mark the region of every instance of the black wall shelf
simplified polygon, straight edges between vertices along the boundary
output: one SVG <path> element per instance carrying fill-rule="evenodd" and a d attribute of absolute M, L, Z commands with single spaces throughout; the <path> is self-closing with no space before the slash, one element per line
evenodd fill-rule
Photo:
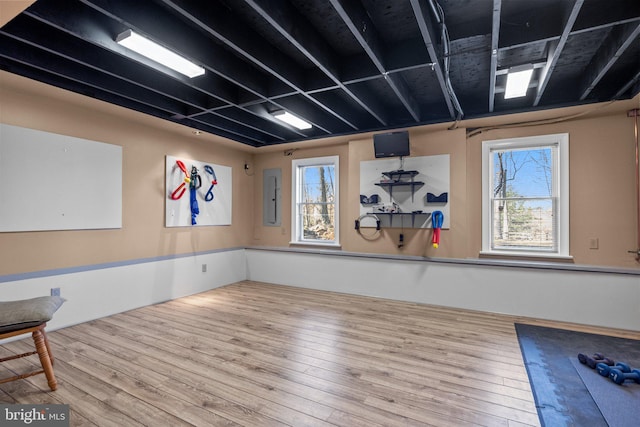
<path fill-rule="evenodd" d="M 420 173 L 415 170 L 397 170 L 395 171 L 382 172 L 382 175 L 390 179 L 387 181 L 376 182 L 374 185 L 384 188 L 388 191 L 392 202 L 393 200 L 393 188 L 399 186 L 407 186 L 411 187 L 411 195 L 412 203 L 414 200 L 414 195 L 416 188 L 424 185 L 424 182 L 420 181 L 414 181 L 414 177 Z M 405 177 L 410 177 L 410 181 L 401 181 Z"/>
<path fill-rule="evenodd" d="M 415 223 L 416 217 L 423 217 L 421 216 L 427 217 L 431 215 L 431 212 L 405 212 L 407 213 L 401 212 L 375 212 L 374 215 L 381 217 L 379 218 L 385 217 L 389 217 L 389 227 L 393 227 L 394 218 L 399 218 L 401 221 L 401 225 L 404 225 L 404 217 L 411 217 L 411 228 L 415 228 Z"/>

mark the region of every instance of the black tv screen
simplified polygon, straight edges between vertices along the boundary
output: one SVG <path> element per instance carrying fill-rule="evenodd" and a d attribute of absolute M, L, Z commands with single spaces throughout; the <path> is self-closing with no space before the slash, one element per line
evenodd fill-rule
<path fill-rule="evenodd" d="M 376 158 L 395 157 L 410 156 L 410 147 L 408 131 L 402 131 L 400 132 L 394 132 L 374 135 L 374 149 Z"/>

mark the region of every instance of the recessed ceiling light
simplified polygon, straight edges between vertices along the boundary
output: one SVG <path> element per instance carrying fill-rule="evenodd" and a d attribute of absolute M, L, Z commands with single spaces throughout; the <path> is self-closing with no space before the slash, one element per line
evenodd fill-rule
<path fill-rule="evenodd" d="M 271 113 L 275 118 L 295 127 L 302 130 L 313 128 L 311 124 L 288 112 L 283 110 L 279 110 Z"/>
<path fill-rule="evenodd" d="M 165 66 L 174 70 L 191 78 L 205 74 L 205 69 L 197 65 L 183 57 L 160 45 L 136 33 L 129 29 L 118 35 L 116 42 L 121 45 Z"/>
<path fill-rule="evenodd" d="M 510 68 L 507 76 L 507 80 L 504 98 L 507 99 L 526 96 L 527 91 L 531 80 L 534 68 L 532 64 L 526 64 L 519 66 Z"/>

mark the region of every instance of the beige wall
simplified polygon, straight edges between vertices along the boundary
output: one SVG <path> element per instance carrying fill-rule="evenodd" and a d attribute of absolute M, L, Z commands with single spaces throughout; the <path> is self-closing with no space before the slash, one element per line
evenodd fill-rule
<path fill-rule="evenodd" d="M 419 229 L 397 228 L 383 229 L 377 234 L 372 234 L 372 230 L 363 230 L 361 235 L 356 231 L 354 222 L 360 214 L 359 208 L 360 182 L 360 161 L 374 160 L 372 138 L 350 141 L 349 146 L 349 167 L 351 172 L 348 187 L 346 206 L 346 220 L 342 235 L 343 248 L 348 251 L 361 252 L 386 253 L 439 257 L 451 257 L 462 258 L 466 256 L 465 244 L 466 240 L 466 210 L 465 206 L 466 192 L 466 162 L 465 133 L 463 129 L 449 130 L 430 130 L 426 128 L 410 129 L 411 156 L 423 156 L 445 154 L 450 154 L 450 196 L 451 228 L 441 232 L 441 246 L 435 250 L 431 244 L 431 229 Z M 399 233 L 404 234 L 404 246 L 398 249 Z"/>
<path fill-rule="evenodd" d="M 0 77 L 0 122 L 35 129 L 123 146 L 123 227 L 116 230 L 95 230 L 0 233 L 0 275 L 156 257 L 177 254 L 183 254 L 248 245 L 253 207 L 253 182 L 243 171 L 244 162 L 251 160 L 252 154 L 194 136 L 189 129 L 179 126 L 154 126 L 160 120 L 151 120 L 141 114 L 107 106 L 96 101 L 87 104 L 87 98 L 30 82 L 26 92 L 23 85 L 25 79 L 3 73 Z M 164 164 L 166 155 L 170 155 L 233 167 L 232 226 L 164 228 L 165 195 Z M 79 176 L 78 180 L 91 180 L 91 176 Z M 72 181 L 66 191 L 74 191 Z"/>
<path fill-rule="evenodd" d="M 640 267 L 633 255 L 626 252 L 636 247 L 636 217 L 634 121 L 626 116 L 626 111 L 619 111 L 614 114 L 582 118 L 560 123 L 511 129 L 493 130 L 471 138 L 468 142 L 468 158 L 477 160 L 469 162 L 468 176 L 469 194 L 469 229 L 477 231 L 469 235 L 469 256 L 476 256 L 481 246 L 481 220 L 480 216 L 481 204 L 480 190 L 481 170 L 480 157 L 482 140 L 560 133 L 569 133 L 570 169 L 570 252 L 576 264 L 603 265 L 625 267 Z M 589 241 L 592 237 L 599 239 L 599 249 L 589 249 Z"/>
<path fill-rule="evenodd" d="M 283 155 L 284 149 L 255 155 L 256 166 L 254 234 L 253 244 L 260 246 L 287 246 L 290 238 L 291 204 L 291 159 L 340 154 L 341 188 L 341 244 L 344 251 L 454 258 L 478 258 L 481 247 L 481 142 L 487 140 L 557 133 L 570 133 L 570 252 L 575 264 L 636 268 L 640 265 L 628 251 L 636 247 L 635 147 L 633 119 L 627 118 L 627 110 L 638 106 L 638 97 L 627 102 L 539 112 L 464 122 L 457 129 L 449 130 L 441 125 L 410 128 L 412 156 L 451 154 L 451 186 L 450 190 L 451 230 L 442 230 L 440 247 L 436 250 L 430 246 L 431 229 L 384 229 L 371 240 L 359 235 L 354 228 L 354 221 L 359 217 L 359 162 L 373 159 L 371 135 L 355 137 L 343 144 L 310 149 L 300 147 L 290 158 Z M 283 228 L 262 227 L 262 170 L 268 168 L 283 168 Z M 521 123 L 534 120 L 554 120 L 559 118 L 570 118 L 556 123 L 498 128 L 505 123 Z M 465 125 L 469 128 L 498 127 L 467 138 Z M 589 249 L 589 241 L 594 238 L 599 239 L 599 249 Z M 404 248 L 397 248 L 400 232 L 405 236 Z"/>
<path fill-rule="evenodd" d="M 367 134 L 257 149 L 209 135 L 196 137 L 186 128 L 5 73 L 0 71 L 0 122 L 123 146 L 123 228 L 118 230 L 55 231 L 0 234 L 0 275 L 182 254 L 249 245 L 288 247 L 291 233 L 291 159 L 338 154 L 340 158 L 340 204 L 341 242 L 343 251 L 458 258 L 478 258 L 481 244 L 481 174 L 480 151 L 482 140 L 566 132 L 570 133 L 571 189 L 571 253 L 576 264 L 637 268 L 639 264 L 627 251 L 635 248 L 636 233 L 633 120 L 625 116 L 627 110 L 638 106 L 638 99 L 603 106 L 588 106 L 462 122 L 456 130 L 447 130 L 447 124 L 410 128 L 412 156 L 451 154 L 450 191 L 451 229 L 442 231 L 440 248 L 434 249 L 430 246 L 431 229 L 404 229 L 405 247 L 397 248 L 399 229 L 384 229 L 376 240 L 368 241 L 356 232 L 353 221 L 358 217 L 359 167 L 361 161 L 373 159 L 371 134 Z M 232 226 L 164 228 L 164 155 L 180 156 L 233 167 L 233 222 Z M 282 227 L 262 226 L 262 172 L 269 168 L 282 168 Z M 465 129 L 565 116 L 591 110 L 595 112 L 568 121 L 540 126 L 524 126 L 492 130 L 467 139 Z M 595 250 L 587 248 L 590 238 L 599 238 L 600 248 Z M 284 150 L 296 147 L 291 156 L 284 156 Z"/>
<path fill-rule="evenodd" d="M 25 1 L 21 0 L 0 0 L 0 27 L 8 22 L 27 8 L 32 4 L 35 3 L 35 0 L 29 0 Z"/>

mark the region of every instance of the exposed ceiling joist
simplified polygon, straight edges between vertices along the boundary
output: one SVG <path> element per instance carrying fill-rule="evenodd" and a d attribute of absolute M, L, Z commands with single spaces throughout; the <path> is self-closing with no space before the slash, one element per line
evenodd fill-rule
<path fill-rule="evenodd" d="M 412 96 L 406 83 L 400 75 L 394 74 L 389 74 L 384 63 L 385 50 L 381 42 L 374 25 L 359 0 L 329 0 L 354 36 L 358 41 L 379 72 L 384 76 L 385 80 L 410 114 L 416 122 L 421 122 L 420 113 L 420 107 Z"/>
<path fill-rule="evenodd" d="M 484 1 L 471 3 L 467 0 L 239 0 L 158 0 L 138 2 L 127 0 L 39 0 L 0 28 L 0 69 L 255 147 L 341 135 L 390 130 L 461 119 L 481 117 L 634 97 L 640 88 L 640 8 L 635 0 L 597 0 Z M 115 43 L 119 33 L 132 29 L 205 68 L 205 75 L 187 78 Z M 524 97 L 505 100 L 502 95 L 509 67 L 534 63 L 534 77 Z M 312 124 L 311 129 L 299 130 L 276 120 L 273 113 L 284 109 Z"/>
<path fill-rule="evenodd" d="M 456 117 L 453 104 L 449 95 L 444 72 L 442 68 L 442 59 L 436 50 L 435 39 L 435 28 L 437 28 L 438 23 L 434 21 L 429 5 L 426 4 L 427 0 L 411 0 L 411 5 L 423 40 L 429 55 L 433 69 L 436 74 L 437 80 L 449 113 L 449 115 L 452 119 Z"/>
<path fill-rule="evenodd" d="M 537 107 L 545 91 L 556 66 L 556 64 L 563 50 L 583 4 L 585 0 L 575 0 L 564 24 L 562 33 L 559 39 L 549 42 L 548 46 L 547 65 L 542 69 L 537 88 L 536 95 L 533 105 Z"/>
<path fill-rule="evenodd" d="M 635 22 L 613 28 L 609 35 L 600 48 L 592 60 L 582 84 L 580 100 L 584 100 L 601 80 L 620 57 L 638 37 L 640 33 L 640 22 Z M 640 63 L 640 58 L 637 59 Z"/>
<path fill-rule="evenodd" d="M 489 112 L 493 112 L 494 110 L 496 90 L 496 82 L 498 62 L 499 37 L 500 29 L 500 18 L 501 14 L 502 0 L 493 0 L 491 43 L 491 56 L 489 90 Z"/>
<path fill-rule="evenodd" d="M 283 36 L 332 80 L 349 96 L 379 121 L 382 125 L 386 125 L 385 114 L 382 107 L 375 102 L 371 101 L 367 103 L 362 100 L 349 88 L 342 83 L 339 77 L 339 71 L 338 60 L 333 53 L 330 47 L 325 43 L 320 35 L 314 32 L 312 27 L 305 18 L 296 12 L 288 3 L 276 2 L 272 0 L 246 0 L 247 4 L 263 17 L 277 31 Z M 340 118 L 353 128 L 358 129 L 355 125 L 344 118 Z"/>

